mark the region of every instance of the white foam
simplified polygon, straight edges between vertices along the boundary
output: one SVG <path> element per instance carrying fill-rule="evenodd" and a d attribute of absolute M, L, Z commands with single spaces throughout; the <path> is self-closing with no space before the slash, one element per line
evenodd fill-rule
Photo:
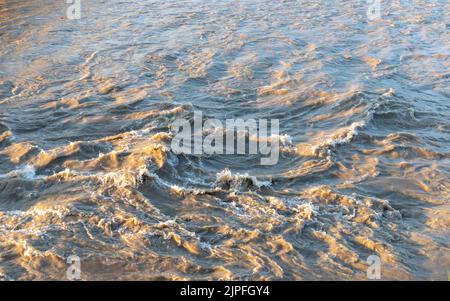
<path fill-rule="evenodd" d="M 25 180 L 29 180 L 29 181 L 37 179 L 36 175 L 36 171 L 33 165 L 24 165 L 24 166 L 18 169 L 16 169 L 6 174 L 0 174 L 0 178 L 8 178 L 19 177 Z"/>
<path fill-rule="evenodd" d="M 231 189 L 238 189 L 243 186 L 249 188 L 249 186 L 253 186 L 258 188 L 265 187 L 270 187 L 272 182 L 258 180 L 255 176 L 251 176 L 247 173 L 243 174 L 238 173 L 234 174 L 227 168 L 222 171 L 216 174 L 216 180 L 215 184 L 221 186 L 225 184 L 229 185 Z"/>
<path fill-rule="evenodd" d="M 323 147 L 334 147 L 350 143 L 358 134 L 358 129 L 360 129 L 365 126 L 365 122 L 363 121 L 359 121 L 361 122 L 355 122 L 353 123 L 348 127 L 343 135 L 338 135 L 334 137 L 331 137 L 325 140 L 326 141 L 319 146 Z"/>

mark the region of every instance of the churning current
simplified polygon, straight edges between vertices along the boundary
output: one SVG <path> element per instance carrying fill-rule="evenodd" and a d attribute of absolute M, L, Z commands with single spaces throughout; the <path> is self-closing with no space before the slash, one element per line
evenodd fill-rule
<path fill-rule="evenodd" d="M 381 279 L 419 280 L 447 280 L 450 270 L 450 88 L 450 3 L 445 0 L 382 1 L 377 17 L 365 1 L 250 0 L 234 1 L 156 1 L 80 0 L 80 11 L 71 11 L 65 0 L 0 0 L 0 280 L 66 280 L 69 258 L 79 258 L 82 280 L 367 280 L 371 264 L 379 260 Z M 279 143 L 279 156 L 274 164 L 261 164 L 261 153 L 198 153 L 174 152 L 171 144 L 177 132 L 173 124 L 180 119 L 193 122 L 194 112 L 201 112 L 203 120 L 256 120 L 279 121 L 279 133 L 267 137 L 243 134 L 247 142 L 276 139 Z"/>

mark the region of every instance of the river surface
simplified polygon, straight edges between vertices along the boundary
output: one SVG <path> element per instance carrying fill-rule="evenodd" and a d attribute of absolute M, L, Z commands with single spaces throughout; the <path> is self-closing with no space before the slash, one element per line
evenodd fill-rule
<path fill-rule="evenodd" d="M 65 280 L 69 256 L 79 256 L 82 280 L 367 280 L 371 254 L 380 258 L 381 279 L 447 280 L 450 270 L 450 33 L 450 3 L 445 0 L 382 1 L 380 19 L 368 19 L 366 1 L 248 1 L 103 1 L 81 0 L 81 19 L 67 19 L 65 1 L 0 0 L 0 280 Z M 202 112 L 204 119 L 279 119 L 280 158 L 275 165 L 261 165 L 259 155 L 201 155 L 177 154 L 171 150 L 174 120 L 192 118 L 194 111 Z"/>

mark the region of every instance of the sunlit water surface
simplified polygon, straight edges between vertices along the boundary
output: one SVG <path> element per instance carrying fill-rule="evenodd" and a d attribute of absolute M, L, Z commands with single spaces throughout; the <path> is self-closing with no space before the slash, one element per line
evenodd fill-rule
<path fill-rule="evenodd" d="M 380 256 L 382 279 L 447 279 L 449 270 L 450 184 L 450 84 L 449 1 L 382 1 L 381 20 L 368 21 L 366 1 L 104 1 L 82 0 L 81 20 L 67 20 L 65 1 L 1 1 L 0 6 L 0 280 L 66 279 L 67 258 L 73 254 L 81 258 L 82 279 L 192 279 L 275 280 L 366 279 L 369 255 Z M 177 155 L 169 148 L 174 134 L 171 123 L 178 118 L 192 118 L 193 111 L 201 111 L 204 118 L 280 119 L 281 154 L 278 164 L 262 167 L 259 155 Z"/>

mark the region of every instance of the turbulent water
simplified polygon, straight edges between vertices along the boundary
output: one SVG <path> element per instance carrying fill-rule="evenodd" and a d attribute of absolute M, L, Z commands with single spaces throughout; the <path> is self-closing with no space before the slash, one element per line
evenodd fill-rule
<path fill-rule="evenodd" d="M 81 0 L 81 19 L 68 20 L 66 1 L 0 1 L 0 9 L 0 280 L 66 279 L 67 258 L 72 255 L 80 256 L 82 279 L 205 280 L 366 280 L 370 254 L 381 257 L 381 279 L 447 279 L 450 268 L 449 244 L 450 240 L 450 68 L 449 1 L 382 1 L 380 20 L 369 20 L 366 1 L 112 1 Z M 259 155 L 198 155 L 176 154 L 170 148 L 175 134 L 171 125 L 177 118 L 192 118 L 193 111 L 201 111 L 204 118 L 280 119 L 281 155 L 276 165 L 261 166 Z"/>

